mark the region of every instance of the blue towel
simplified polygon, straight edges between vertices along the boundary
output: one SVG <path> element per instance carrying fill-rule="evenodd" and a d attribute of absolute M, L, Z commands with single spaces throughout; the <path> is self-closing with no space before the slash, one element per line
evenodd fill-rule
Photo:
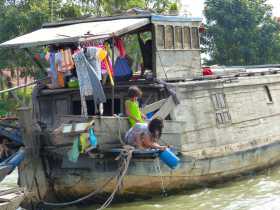
<path fill-rule="evenodd" d="M 93 148 L 96 148 L 97 146 L 97 139 L 94 133 L 94 132 L 93 128 L 89 128 L 89 135 L 90 143 Z"/>

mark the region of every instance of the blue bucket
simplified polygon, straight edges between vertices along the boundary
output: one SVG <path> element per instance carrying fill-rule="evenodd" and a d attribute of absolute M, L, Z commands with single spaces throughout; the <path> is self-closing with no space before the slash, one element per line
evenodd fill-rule
<path fill-rule="evenodd" d="M 172 169 L 174 169 L 179 165 L 180 161 L 180 159 L 168 148 L 167 148 L 162 152 L 160 152 L 159 156 L 162 161 Z"/>
<path fill-rule="evenodd" d="M 155 112 L 150 112 L 146 114 L 147 119 L 151 119 L 153 117 L 154 113 Z"/>

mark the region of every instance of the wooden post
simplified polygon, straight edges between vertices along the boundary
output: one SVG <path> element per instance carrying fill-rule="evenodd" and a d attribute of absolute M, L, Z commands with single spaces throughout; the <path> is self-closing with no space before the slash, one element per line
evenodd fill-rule
<path fill-rule="evenodd" d="M 21 206 L 27 209 L 35 209 L 38 202 L 46 197 L 49 185 L 46 178 L 44 168 L 42 164 L 42 161 L 40 153 L 40 138 L 39 131 L 40 133 L 40 128 L 37 124 L 32 117 L 32 109 L 29 107 L 23 107 L 18 110 L 18 114 L 22 132 L 23 141 L 25 148 L 25 159 L 20 165 L 18 169 L 19 176 L 18 181 L 20 187 L 24 187 L 26 190 L 26 195 L 24 200 Z"/>

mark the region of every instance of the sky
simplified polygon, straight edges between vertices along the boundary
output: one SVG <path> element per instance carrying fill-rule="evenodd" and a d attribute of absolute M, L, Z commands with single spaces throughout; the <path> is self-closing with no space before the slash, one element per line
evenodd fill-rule
<path fill-rule="evenodd" d="M 204 7 L 204 0 L 181 0 L 182 5 L 183 9 L 182 7 L 183 12 L 184 10 L 188 11 L 188 14 L 195 17 L 201 17 L 203 16 L 202 12 Z M 279 17 L 280 17 L 280 1 L 278 0 L 268 0 L 268 1 L 273 7 L 273 15 Z"/>

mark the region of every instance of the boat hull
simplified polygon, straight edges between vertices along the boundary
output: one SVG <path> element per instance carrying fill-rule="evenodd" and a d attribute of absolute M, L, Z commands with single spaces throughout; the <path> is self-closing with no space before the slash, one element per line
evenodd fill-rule
<path fill-rule="evenodd" d="M 220 182 L 241 175 L 258 170 L 266 168 L 275 164 L 280 161 L 280 141 L 267 144 L 241 151 L 234 151 L 226 155 L 211 157 L 195 158 L 186 154 L 181 154 L 181 164 L 179 168 L 175 170 L 169 169 L 164 163 L 160 163 L 162 174 L 157 169 L 157 159 L 133 159 L 130 164 L 129 170 L 123 182 L 123 188 L 120 194 L 123 198 L 137 195 L 137 198 L 150 196 L 161 192 L 162 188 L 161 175 L 163 179 L 165 189 L 169 192 L 188 189 L 195 187 L 208 185 L 214 182 Z M 62 157 L 61 161 L 55 161 L 61 163 L 60 167 L 56 167 L 56 165 L 52 164 L 52 174 L 51 178 L 53 185 L 53 192 L 59 200 L 74 199 L 85 195 L 97 189 L 112 176 L 117 173 L 118 165 L 118 161 L 111 159 L 96 159 L 85 157 L 81 157 L 78 162 L 74 164 L 68 161 L 66 157 Z M 110 182 L 102 191 L 101 195 L 111 193 L 115 187 L 115 182 Z"/>

